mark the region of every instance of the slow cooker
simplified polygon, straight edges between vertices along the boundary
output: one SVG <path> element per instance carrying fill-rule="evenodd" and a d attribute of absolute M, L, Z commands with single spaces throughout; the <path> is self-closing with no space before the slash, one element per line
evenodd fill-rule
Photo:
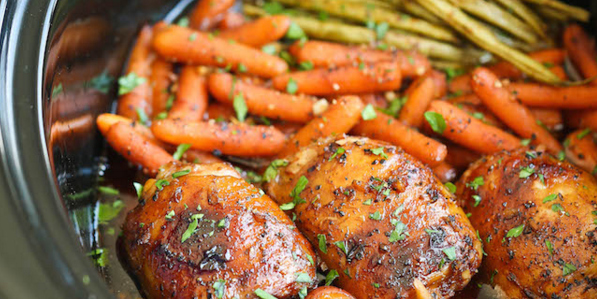
<path fill-rule="evenodd" d="M 114 265 L 115 273 L 99 272 L 87 254 L 98 242 L 96 211 L 97 188 L 105 170 L 105 145 L 95 127 L 95 117 L 101 113 L 112 110 L 115 97 L 115 80 L 120 74 L 127 57 L 129 47 L 139 27 L 144 23 L 164 19 L 171 21 L 191 4 L 193 0 L 0 0 L 0 179 L 0 298 L 116 298 L 130 298 L 118 292 L 123 288 L 134 290 L 134 286 L 119 265 Z M 95 22 L 93 32 L 73 32 L 80 21 Z M 593 13 L 597 12 L 597 1 L 566 1 L 589 8 Z M 591 33 L 597 28 L 594 20 L 586 25 Z M 114 283 L 116 278 L 127 281 Z"/>

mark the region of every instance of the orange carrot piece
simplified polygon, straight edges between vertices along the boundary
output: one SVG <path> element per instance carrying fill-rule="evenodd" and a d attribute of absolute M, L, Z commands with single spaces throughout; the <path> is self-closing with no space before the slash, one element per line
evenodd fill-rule
<path fill-rule="evenodd" d="M 340 67 L 336 69 L 316 69 L 308 71 L 295 72 L 274 77 L 272 81 L 274 88 L 288 92 L 291 88 L 288 84 L 293 83 L 296 92 L 311 95 L 339 95 L 396 90 L 400 88 L 402 79 L 400 71 L 395 62 L 381 62 L 367 65 L 362 68 L 358 67 L 348 66 Z"/>
<path fill-rule="evenodd" d="M 316 289 L 308 293 L 305 299 L 355 299 L 355 297 L 350 294 L 342 289 L 336 287 L 330 286 L 324 286 Z"/>
<path fill-rule="evenodd" d="M 222 119 L 227 121 L 235 117 L 235 112 L 233 108 L 227 105 L 225 105 L 218 103 L 211 103 L 207 108 L 207 113 L 208 119 L 211 119 L 215 120 Z"/>
<path fill-rule="evenodd" d="M 563 119 L 562 112 L 557 109 L 534 108 L 530 110 L 534 117 L 536 118 L 537 122 L 546 127 L 551 131 L 557 131 L 562 129 L 564 124 Z"/>
<path fill-rule="evenodd" d="M 447 152 L 446 146 L 435 140 L 426 136 L 411 128 L 405 125 L 391 117 L 378 112 L 376 118 L 371 120 L 359 122 L 352 130 L 353 134 L 386 141 L 402 148 L 407 153 L 413 156 L 423 162 L 431 166 L 437 165 L 445 159 Z"/>
<path fill-rule="evenodd" d="M 153 46 L 156 52 L 168 59 L 189 64 L 195 64 L 220 67 L 229 67 L 235 71 L 246 69 L 246 73 L 269 78 L 285 73 L 289 69 L 285 61 L 278 57 L 267 54 L 259 50 L 237 43 L 230 43 L 229 41 L 187 28 L 175 25 L 171 25 L 155 33 L 153 41 Z"/>
<path fill-rule="evenodd" d="M 302 147 L 307 145 L 320 138 L 329 136 L 333 134 L 340 135 L 348 132 L 359 120 L 364 106 L 359 98 L 355 96 L 344 96 L 333 102 L 323 114 L 307 123 L 304 127 L 297 132 L 292 139 L 288 141 L 287 145 L 279 155 L 281 157 L 286 157 L 296 152 Z"/>
<path fill-rule="evenodd" d="M 168 88 L 172 82 L 173 71 L 173 67 L 172 63 L 168 62 L 158 56 L 153 62 L 151 66 L 150 84 L 152 87 L 152 109 L 154 116 L 162 112 L 166 111 L 166 107 L 168 99 L 170 95 Z"/>
<path fill-rule="evenodd" d="M 284 146 L 285 142 L 285 136 L 275 128 L 266 126 L 251 126 L 245 123 L 237 124 L 221 122 L 217 123 L 212 121 L 208 122 L 186 122 L 178 120 L 171 120 L 167 119 L 154 122 L 151 129 L 155 136 L 162 141 L 173 144 L 190 143 L 192 148 L 204 151 L 218 151 L 226 155 L 251 157 L 258 156 L 272 156 L 280 152 Z"/>
<path fill-rule="evenodd" d="M 201 30 L 208 30 L 214 28 L 217 24 L 223 17 L 224 13 L 234 5 L 235 0 L 199 0 L 197 4 L 191 12 L 189 16 L 190 26 L 193 28 Z"/>
<path fill-rule="evenodd" d="M 542 50 L 530 53 L 529 56 L 533 59 L 541 63 L 548 63 L 554 65 L 549 69 L 562 79 L 562 69 L 558 69 L 557 67 L 564 62 L 565 56 L 565 52 L 561 49 L 554 48 L 556 49 L 550 49 Z M 506 78 L 512 80 L 523 79 L 523 73 L 510 63 L 506 61 L 501 61 L 488 67 L 496 75 L 500 78 Z M 468 93 L 472 91 L 470 85 L 470 73 L 456 77 L 449 83 L 449 91 L 453 93 L 459 92 Z"/>
<path fill-rule="evenodd" d="M 530 107 L 552 108 L 565 109 L 578 109 L 597 108 L 597 86 L 591 85 L 572 86 L 566 87 L 560 87 L 535 83 L 512 83 L 506 88 L 511 92 L 524 104 Z"/>
<path fill-rule="evenodd" d="M 240 13 L 232 11 L 227 11 L 224 15 L 222 19 L 218 25 L 218 29 L 222 31 L 231 29 L 236 28 L 242 25 L 246 22 L 244 15 Z"/>
<path fill-rule="evenodd" d="M 580 129 L 573 132 L 565 138 L 567 139 L 565 150 L 566 158 L 574 164 L 593 175 L 597 175 L 597 145 L 596 145 L 593 133 L 585 134 L 584 129 Z"/>
<path fill-rule="evenodd" d="M 567 81 L 568 80 L 568 76 L 565 70 L 562 66 L 558 65 L 551 67 L 550 70 L 551 72 L 563 81 Z"/>
<path fill-rule="evenodd" d="M 131 53 L 127 69 L 126 76 L 133 73 L 138 77 L 144 78 L 145 82 L 136 86 L 133 90 L 119 97 L 117 110 L 118 114 L 134 120 L 138 118 L 137 108 L 143 111 L 147 116 L 151 116 L 152 111 L 151 94 L 151 87 L 147 81 L 150 75 L 151 63 L 150 54 L 151 48 L 152 30 L 150 26 L 144 26 L 141 30 Z"/>
<path fill-rule="evenodd" d="M 552 154 L 556 154 L 562 150 L 561 144 L 544 128 L 538 124 L 534 116 L 528 108 L 517 102 L 515 97 L 505 88 L 499 78 L 488 69 L 481 67 L 473 70 L 471 85 L 475 93 L 492 112 L 510 128 L 520 136 L 531 139 L 533 144 L 544 144 Z"/>
<path fill-rule="evenodd" d="M 571 128 L 585 128 L 587 127 L 593 130 L 597 131 L 597 110 L 572 110 L 570 111 L 566 111 L 566 125 Z"/>
<path fill-rule="evenodd" d="M 514 136 L 492 126 L 485 124 L 449 103 L 442 101 L 433 101 L 430 105 L 430 111 L 438 113 L 442 115 L 446 123 L 446 128 L 443 133 L 442 136 L 458 144 L 478 152 L 488 154 L 497 152 L 503 150 L 511 150 L 520 147 L 520 140 Z"/>
<path fill-rule="evenodd" d="M 446 157 L 445 162 L 457 168 L 462 169 L 467 169 L 469 166 L 471 164 L 480 158 L 482 156 L 476 152 L 470 150 L 457 144 L 450 142 L 444 142 L 448 148 L 448 153 Z"/>
<path fill-rule="evenodd" d="M 175 100 L 168 114 L 168 119 L 178 119 L 186 121 L 198 121 L 202 120 L 209 100 L 207 89 L 207 80 L 198 67 L 194 66 L 185 66 L 182 70 L 179 79 L 176 101 Z"/>
<path fill-rule="evenodd" d="M 382 93 L 363 93 L 359 94 L 356 94 L 361 100 L 365 105 L 371 104 L 373 107 L 380 108 L 386 108 L 388 103 L 387 99 L 385 97 Z"/>
<path fill-rule="evenodd" d="M 429 76 L 423 76 L 411 84 L 411 86 L 406 90 L 405 94 L 408 98 L 405 104 L 400 111 L 399 120 L 408 125 L 416 128 L 420 127 L 423 122 L 424 117 L 423 115 L 429 104 L 434 99 L 435 91 L 435 81 Z"/>
<path fill-rule="evenodd" d="M 122 116 L 114 114 L 105 113 L 98 116 L 96 120 L 96 124 L 102 135 L 106 135 L 111 126 L 117 123 L 121 122 L 133 128 L 137 133 L 141 135 L 146 139 L 158 146 L 162 147 L 163 143 L 156 139 L 150 129 L 146 126 L 142 125 L 138 122 Z"/>
<path fill-rule="evenodd" d="M 434 98 L 438 99 L 444 97 L 447 93 L 447 89 L 448 89 L 447 85 L 446 74 L 442 72 L 436 70 L 432 70 L 427 74 L 433 79 L 435 87 L 434 90 L 435 91 Z"/>
<path fill-rule="evenodd" d="M 156 145 L 140 134 L 132 127 L 122 122 L 115 122 L 109 129 L 104 136 L 113 149 L 124 157 L 129 161 L 134 164 L 142 166 L 145 170 L 151 174 L 156 174 L 161 166 L 173 160 L 173 158 L 170 154 L 160 147 Z"/>
<path fill-rule="evenodd" d="M 586 79 L 597 77 L 597 61 L 595 60 L 597 56 L 597 52 L 595 49 L 595 43 L 578 24 L 570 24 L 565 30 L 563 36 L 563 40 L 565 48 L 568 53 L 568 55 L 574 64 Z M 594 79 L 591 84 L 595 85 L 597 83 Z"/>
<path fill-rule="evenodd" d="M 245 45 L 259 48 L 265 45 L 276 41 L 284 37 L 291 23 L 291 21 L 289 17 L 282 15 L 278 15 L 274 16 L 267 16 L 226 31 L 223 31 L 217 36 L 223 39 L 230 39 Z"/>
<path fill-rule="evenodd" d="M 235 78 L 232 75 L 225 73 L 209 75 L 209 85 L 210 93 L 219 101 L 225 104 L 232 105 L 234 96 L 241 95 L 245 102 L 249 112 L 256 115 L 265 116 L 273 119 L 290 121 L 294 122 L 305 123 L 313 118 L 313 106 L 315 102 L 313 98 L 305 96 L 287 94 L 271 89 L 251 84 Z"/>
<path fill-rule="evenodd" d="M 450 182 L 455 180 L 458 174 L 458 173 L 455 167 L 451 165 L 444 161 L 432 168 L 433 171 L 435 175 L 439 178 L 442 183 Z"/>
<path fill-rule="evenodd" d="M 470 115 L 480 120 L 484 123 L 501 129 L 505 129 L 506 127 L 481 101 L 477 95 L 473 93 L 449 99 L 448 102 L 449 102 Z"/>
<path fill-rule="evenodd" d="M 366 64 L 392 60 L 399 62 L 399 66 L 403 76 L 408 77 L 419 76 L 431 69 L 430 63 L 426 57 L 414 51 L 409 52 L 399 51 L 390 52 L 388 51 L 375 50 L 358 46 L 348 46 L 336 43 L 319 41 L 310 41 L 302 43 L 297 41 L 289 50 L 292 55 L 297 58 L 297 62 L 311 62 L 316 67 L 326 67 L 355 66 L 362 62 Z"/>

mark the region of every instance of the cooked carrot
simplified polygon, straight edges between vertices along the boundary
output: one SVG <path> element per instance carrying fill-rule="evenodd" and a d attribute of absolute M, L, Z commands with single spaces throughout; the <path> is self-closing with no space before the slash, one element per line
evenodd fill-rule
<path fill-rule="evenodd" d="M 566 158 L 574 164 L 595 176 L 597 173 L 597 146 L 592 132 L 586 133 L 584 129 L 580 129 L 567 136 L 566 141 L 567 146 L 565 148 Z"/>
<path fill-rule="evenodd" d="M 398 61 L 402 75 L 406 77 L 419 76 L 431 69 L 430 63 L 426 57 L 414 51 L 409 52 L 401 51 L 397 51 L 391 52 L 387 51 L 375 50 L 358 46 L 348 46 L 336 43 L 319 41 L 309 41 L 304 43 L 298 42 L 291 46 L 290 53 L 297 58 L 297 62 L 311 62 L 314 67 L 326 67 L 355 66 L 362 62 L 367 64 L 391 60 Z"/>
<path fill-rule="evenodd" d="M 294 134 L 304 126 L 304 125 L 305 124 L 282 121 L 283 122 L 273 122 L 272 125 L 273 126 L 287 136 L 290 136 Z"/>
<path fill-rule="evenodd" d="M 470 150 L 457 144 L 448 141 L 443 143 L 448 147 L 448 153 L 446 157 L 445 162 L 455 167 L 463 170 L 468 168 L 470 164 L 482 157 L 479 153 Z"/>
<path fill-rule="evenodd" d="M 204 151 L 218 151 L 225 155 L 242 156 L 271 156 L 280 152 L 284 146 L 285 142 L 285 136 L 273 127 L 261 126 L 252 126 L 243 123 L 239 124 L 220 122 L 186 122 L 178 120 L 171 120 L 167 119 L 154 122 L 151 128 L 153 133 L 159 139 L 167 143 L 176 144 L 188 143 L 192 145 L 192 148 Z"/>
<path fill-rule="evenodd" d="M 425 163 L 431 166 L 437 165 L 445 159 L 447 152 L 446 146 L 435 140 L 426 136 L 411 128 L 405 125 L 391 117 L 378 112 L 376 118 L 371 120 L 359 122 L 352 130 L 353 134 L 381 140 L 389 142 L 402 148 L 406 152 Z"/>
<path fill-rule="evenodd" d="M 561 49 L 553 48 L 555 49 L 550 49 L 542 50 L 530 53 L 529 56 L 533 59 L 541 63 L 548 63 L 554 65 L 549 69 L 562 79 L 562 69 L 558 69 L 559 65 L 563 63 L 565 58 L 565 52 Z M 513 80 L 522 79 L 524 76 L 522 72 L 509 62 L 505 61 L 501 61 L 488 67 L 496 75 L 500 78 L 505 78 Z M 470 85 L 470 73 L 456 77 L 449 83 L 449 91 L 453 93 L 458 92 L 467 93 L 472 91 Z"/>
<path fill-rule="evenodd" d="M 457 97 L 448 99 L 448 103 L 449 102 L 470 115 L 480 120 L 484 123 L 498 128 L 503 129 L 507 127 L 484 105 L 476 94 L 472 93 L 470 94 L 464 95 Z"/>
<path fill-rule="evenodd" d="M 142 166 L 145 170 L 151 174 L 156 174 L 161 166 L 173 160 L 173 158 L 170 154 L 160 147 L 156 145 L 140 134 L 132 127 L 122 122 L 115 122 L 108 130 L 104 136 L 113 149 L 124 157 L 129 161 L 134 164 Z"/>
<path fill-rule="evenodd" d="M 567 81 L 568 80 L 568 76 L 565 70 L 562 66 L 558 65 L 551 67 L 550 70 L 551 72 L 563 81 Z"/>
<path fill-rule="evenodd" d="M 549 129 L 551 131 L 557 131 L 562 129 L 564 124 L 563 119 L 562 113 L 560 110 L 556 109 L 532 108 L 530 110 L 534 117 L 536 118 L 537 122 Z"/>
<path fill-rule="evenodd" d="M 512 83 L 506 88 L 511 92 L 524 104 L 531 107 L 553 108 L 566 109 L 578 109 L 597 108 L 597 86 L 591 85 L 572 86 L 566 87 L 560 87 L 535 83 Z"/>
<path fill-rule="evenodd" d="M 334 69 L 316 69 L 308 71 L 295 72 L 274 77 L 272 81 L 274 88 L 292 93 L 294 92 L 312 95 L 343 95 L 348 94 L 372 92 L 396 90 L 400 88 L 402 76 L 396 62 L 382 62 L 374 64 L 369 64 L 362 67 L 345 66 Z"/>
<path fill-rule="evenodd" d="M 123 95 L 119 98 L 117 110 L 118 114 L 134 120 L 138 118 L 137 108 L 144 112 L 148 117 L 152 114 L 151 92 L 151 88 L 148 82 L 151 66 L 150 52 L 151 48 L 152 30 L 150 26 L 144 26 L 141 30 L 135 45 L 132 50 L 129 61 L 126 74 L 131 76 L 140 77 L 144 82 L 135 86 L 132 90 Z"/>
<path fill-rule="evenodd" d="M 158 56 L 153 62 L 151 66 L 150 84 L 152 87 L 152 109 L 154 116 L 162 112 L 166 111 L 167 102 L 170 95 L 168 88 L 172 82 L 173 71 L 173 67 L 172 63 L 168 62 Z"/>
<path fill-rule="evenodd" d="M 313 107 L 315 100 L 311 97 L 287 94 L 271 89 L 254 85 L 238 80 L 228 73 L 210 74 L 209 81 L 209 89 L 211 94 L 219 101 L 229 105 L 233 104 L 234 97 L 238 95 L 242 97 L 250 113 L 278 120 L 283 120 L 302 123 L 308 122 L 313 116 Z"/>
<path fill-rule="evenodd" d="M 596 62 L 597 52 L 595 49 L 595 43 L 578 24 L 571 24 L 564 30 L 563 39 L 564 45 L 569 57 L 585 78 L 593 78 L 597 76 L 597 60 Z M 595 80 L 590 84 L 597 84 Z"/>
<path fill-rule="evenodd" d="M 235 117 L 235 112 L 233 108 L 227 105 L 225 105 L 218 103 L 210 103 L 208 107 L 207 108 L 207 113 L 208 119 L 219 120 L 225 120 L 227 121 Z"/>
<path fill-rule="evenodd" d="M 503 150 L 511 150 L 520 146 L 520 140 L 514 136 L 492 126 L 485 124 L 449 103 L 441 101 L 433 101 L 430 105 L 429 110 L 441 114 L 446 123 L 446 128 L 442 135 L 446 138 L 475 151 L 487 154 L 494 153 Z"/>
<path fill-rule="evenodd" d="M 435 87 L 434 90 L 435 91 L 434 98 L 440 98 L 444 97 L 447 93 L 447 82 L 445 73 L 436 70 L 432 70 L 428 72 L 428 75 L 433 79 Z"/>
<path fill-rule="evenodd" d="M 437 165 L 432 168 L 433 171 L 435 175 L 439 178 L 442 183 L 450 182 L 455 180 L 458 174 L 458 173 L 455 167 L 444 161 Z"/>
<path fill-rule="evenodd" d="M 329 136 L 333 134 L 337 135 L 347 133 L 359 120 L 364 106 L 359 98 L 355 96 L 344 96 L 333 102 L 325 112 L 318 117 L 314 118 L 301 129 L 288 141 L 287 145 L 279 155 L 281 157 L 286 157 L 296 152 L 302 147 L 307 145 L 320 138 Z"/>
<path fill-rule="evenodd" d="M 182 159 L 183 160 L 191 163 L 204 164 L 208 164 L 223 163 L 223 161 L 214 155 L 210 153 L 207 152 L 194 149 L 189 149 L 183 154 Z"/>
<path fill-rule="evenodd" d="M 371 104 L 373 107 L 386 108 L 388 103 L 388 101 L 382 93 L 363 93 L 359 94 L 356 94 L 361 100 L 365 105 Z"/>
<path fill-rule="evenodd" d="M 510 128 L 521 137 L 531 139 L 533 144 L 544 144 L 552 154 L 556 154 L 562 150 L 560 143 L 549 133 L 549 131 L 538 124 L 534 116 L 528 108 L 516 101 L 516 99 L 503 85 L 499 78 L 487 68 L 480 67 L 473 71 L 471 85 L 474 92 L 491 111 Z"/>
<path fill-rule="evenodd" d="M 242 25 L 246 22 L 244 15 L 240 13 L 232 11 L 227 11 L 224 15 L 222 19 L 219 23 L 218 25 L 218 29 L 222 31 L 231 29 L 236 28 Z"/>
<path fill-rule="evenodd" d="M 189 17 L 190 25 L 193 28 L 201 30 L 208 30 L 214 28 L 217 24 L 223 17 L 224 13 L 234 5 L 235 0 L 199 0 L 197 4 L 191 12 Z"/>
<path fill-rule="evenodd" d="M 111 126 L 117 123 L 121 122 L 131 127 L 139 134 L 143 136 L 143 137 L 156 145 L 161 146 L 164 144 L 156 139 L 150 129 L 146 126 L 142 125 L 138 122 L 122 116 L 114 114 L 105 113 L 98 116 L 96 120 L 96 124 L 102 135 L 106 135 Z"/>
<path fill-rule="evenodd" d="M 305 299 L 355 299 L 355 297 L 350 294 L 342 289 L 336 287 L 330 286 L 324 286 L 316 289 L 308 293 Z"/>
<path fill-rule="evenodd" d="M 156 33 L 152 43 L 155 50 L 161 55 L 171 60 L 192 64 L 221 67 L 229 67 L 233 70 L 238 71 L 242 71 L 246 70 L 247 73 L 265 77 L 273 77 L 285 73 L 288 67 L 285 61 L 278 57 L 267 54 L 259 50 L 237 43 L 230 43 L 229 41 L 187 28 L 175 25 L 171 25 Z"/>
<path fill-rule="evenodd" d="M 248 23 L 246 23 L 238 27 L 221 32 L 218 36 L 223 39 L 230 39 L 245 45 L 253 47 L 261 47 L 265 45 L 276 41 L 284 37 L 291 23 L 291 21 L 289 17 L 282 15 L 277 15 L 275 16 L 267 16 Z"/>
<path fill-rule="evenodd" d="M 400 111 L 399 120 L 408 125 L 416 128 L 420 127 L 423 122 L 424 117 L 423 115 L 429 104 L 434 99 L 435 91 L 435 81 L 429 76 L 423 76 L 418 79 L 406 90 L 405 94 L 408 98 L 405 104 Z"/>
<path fill-rule="evenodd" d="M 185 66 L 182 70 L 179 79 L 176 99 L 173 104 L 171 109 L 168 114 L 168 119 L 178 119 L 186 121 L 198 121 L 202 120 L 209 100 L 207 90 L 207 80 L 205 76 L 197 66 Z"/>

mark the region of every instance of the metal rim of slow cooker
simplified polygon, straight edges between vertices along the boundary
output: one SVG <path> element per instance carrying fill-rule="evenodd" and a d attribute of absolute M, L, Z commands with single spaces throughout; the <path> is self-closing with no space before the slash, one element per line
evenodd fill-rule
<path fill-rule="evenodd" d="M 0 7 L 0 66 L 0 199 L 0 223 L 3 239 L 0 251 L 0 298 L 114 298 L 87 257 L 81 253 L 79 245 L 61 203 L 53 177 L 45 141 L 41 108 L 43 69 L 46 41 L 50 27 L 50 19 L 57 1 L 11 0 L 0 0 Z M 21 266 L 27 263 L 29 267 Z"/>

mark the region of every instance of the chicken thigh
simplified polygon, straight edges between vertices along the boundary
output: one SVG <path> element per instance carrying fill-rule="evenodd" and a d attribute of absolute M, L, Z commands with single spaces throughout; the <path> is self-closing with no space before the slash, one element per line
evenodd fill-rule
<path fill-rule="evenodd" d="M 147 180 L 139 205 L 127 215 L 120 241 L 121 257 L 139 283 L 147 298 L 153 299 L 160 298 L 256 298 L 260 294 L 268 293 L 279 298 L 288 298 L 314 286 L 317 281 L 314 263 L 315 255 L 306 239 L 299 233 L 292 222 L 267 195 L 242 179 L 232 167 L 226 164 L 197 165 L 185 164 L 169 164 L 160 172 L 155 180 Z"/>
<path fill-rule="evenodd" d="M 470 222 L 478 230 L 487 254 L 483 261 L 478 280 L 493 286 L 501 298 L 597 298 L 597 183 L 591 175 L 565 162 L 561 162 L 541 151 L 521 149 L 510 153 L 502 152 L 479 160 L 468 169 L 457 184 L 457 196 L 465 210 L 471 213 Z"/>
<path fill-rule="evenodd" d="M 389 143 L 362 138 L 340 136 L 319 141 L 302 149 L 287 159 L 288 165 L 278 169 L 278 175 L 266 187 L 267 193 L 294 217 L 297 227 L 318 250 L 319 255 L 329 268 L 337 271 L 339 276 L 335 284 L 358 298 L 414 298 L 416 292 L 413 283 L 417 280 L 437 298 L 449 297 L 467 284 L 481 262 L 481 244 L 463 211 L 456 205 L 455 198 L 423 164 Z"/>

